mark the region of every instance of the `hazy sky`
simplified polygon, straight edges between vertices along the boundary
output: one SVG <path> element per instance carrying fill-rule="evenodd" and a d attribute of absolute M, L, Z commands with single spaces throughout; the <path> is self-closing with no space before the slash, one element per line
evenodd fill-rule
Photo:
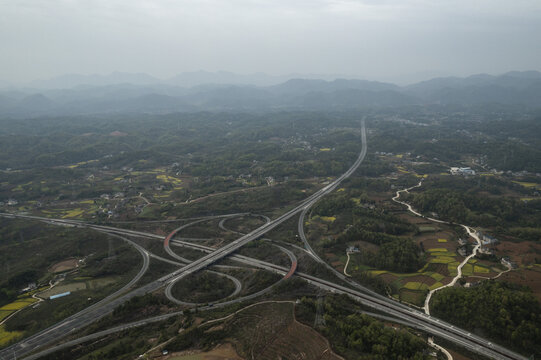
<path fill-rule="evenodd" d="M 483 72 L 500 73 L 510 70 L 541 69 L 541 0 L 251 0 L 0 0 L 0 80 L 15 82 L 50 77 L 67 73 L 109 73 L 113 71 L 144 72 L 163 78 L 185 71 L 206 70 L 210 71 L 223 70 L 241 73 L 264 72 L 271 74 L 303 73 L 350 74 L 372 79 L 393 80 L 407 74 L 449 74 L 464 75 Z"/>

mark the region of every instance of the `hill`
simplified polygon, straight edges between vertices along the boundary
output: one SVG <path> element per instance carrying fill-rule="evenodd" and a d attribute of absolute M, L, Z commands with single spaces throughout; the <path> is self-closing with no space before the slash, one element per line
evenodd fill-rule
<path fill-rule="evenodd" d="M 88 114 L 97 114 L 114 112 L 127 113 L 157 113 L 215 111 L 240 111 L 309 110 L 349 110 L 361 108 L 440 104 L 466 106 L 490 104 L 516 105 L 537 108 L 541 102 L 541 73 L 536 71 L 515 71 L 496 76 L 483 74 L 460 78 L 456 77 L 436 78 L 404 87 L 389 83 L 354 79 L 337 79 L 331 80 L 294 78 L 278 84 L 266 85 L 280 79 L 262 74 L 248 75 L 238 75 L 226 72 L 210 73 L 205 72 L 185 73 L 164 82 L 144 74 L 114 73 L 106 76 L 96 75 L 85 76 L 69 75 L 37 83 L 39 87 L 49 87 L 36 89 L 29 88 L 0 91 L 0 116 L 16 117 Z"/>

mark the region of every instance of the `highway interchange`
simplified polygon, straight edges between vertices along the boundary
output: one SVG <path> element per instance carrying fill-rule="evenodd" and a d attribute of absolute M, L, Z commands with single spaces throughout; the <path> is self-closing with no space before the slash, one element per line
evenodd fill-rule
<path fill-rule="evenodd" d="M 352 281 L 320 259 L 310 246 L 304 233 L 303 227 L 304 217 L 311 206 L 324 196 L 330 193 L 345 179 L 352 175 L 362 162 L 367 150 L 365 123 L 363 118 L 361 125 L 362 149 L 358 157 L 349 170 L 284 214 L 273 220 L 268 219 L 262 226 L 217 249 L 211 248 L 186 241 L 173 239 L 184 227 L 213 218 L 204 216 L 174 230 L 165 239 L 161 236 L 144 232 L 94 224 L 74 220 L 54 219 L 24 215 L 0 214 L 5 217 L 44 221 L 56 225 L 84 227 L 107 233 L 120 238 L 136 248 L 143 258 L 143 265 L 137 276 L 121 289 L 106 298 L 52 326 L 0 351 L 0 359 L 10 359 L 23 358 L 100 319 L 131 298 L 164 288 L 168 298 L 178 304 L 193 305 L 174 298 L 171 291 L 175 283 L 193 273 L 207 269 L 218 261 L 226 257 L 236 262 L 277 273 L 283 276 L 279 283 L 294 275 L 321 289 L 335 293 L 346 294 L 363 304 L 389 316 L 399 322 L 404 323 L 493 359 L 526 359 L 525 357 L 452 325 L 375 293 Z M 341 285 L 306 274 L 296 272 L 297 260 L 294 254 L 283 246 L 274 244 L 289 257 L 291 264 L 289 268 L 233 253 L 253 240 L 258 239 L 271 230 L 299 213 L 298 233 L 305 246 L 305 251 L 317 261 L 325 265 L 350 287 Z M 173 272 L 138 288 L 131 289 L 147 270 L 150 258 L 154 258 L 180 267 Z M 174 260 L 164 258 L 152 253 L 128 238 L 128 236 L 155 239 L 163 241 L 164 249 Z M 236 279 L 229 277 L 235 284 L 235 292 L 224 301 L 212 305 L 216 307 L 253 299 L 271 290 L 273 286 L 244 297 L 234 298 L 240 291 L 240 286 Z M 171 249 L 171 245 L 189 247 L 203 252 L 207 254 L 193 261 L 179 256 Z M 155 317 L 129 326 L 139 326 L 159 320 Z M 229 214 L 215 217 L 225 219 L 248 214 Z M 41 352 L 27 358 L 35 359 L 46 354 Z M 112 329 L 103 331 L 103 337 Z M 124 327 L 118 326 L 116 331 L 121 331 Z M 175 315 L 169 314 L 162 318 Z"/>

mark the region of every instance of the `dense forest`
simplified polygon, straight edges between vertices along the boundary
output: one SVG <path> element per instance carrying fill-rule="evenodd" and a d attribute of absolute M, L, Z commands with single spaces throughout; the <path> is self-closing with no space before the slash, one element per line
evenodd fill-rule
<path fill-rule="evenodd" d="M 359 115 L 353 114 L 341 117 L 310 113 L 291 113 L 267 115 L 197 113 L 199 114 L 144 115 L 130 116 L 120 115 L 109 118 L 87 117 L 53 118 L 10 121 L 0 119 L 0 169 L 8 168 L 21 169 L 68 165 L 86 161 L 99 159 L 101 166 L 116 167 L 126 166 L 147 167 L 177 162 L 194 176 L 235 175 L 249 172 L 255 162 L 264 162 L 270 171 L 276 172 L 276 176 L 294 176 L 308 171 L 312 175 L 339 174 L 358 153 L 358 138 L 349 131 L 337 129 L 330 131 L 329 124 L 333 122 L 334 126 L 358 128 Z M 335 151 L 321 152 L 316 156 L 330 161 L 329 165 L 310 161 L 320 148 L 334 148 Z M 336 151 L 347 161 L 338 161 Z M 146 159 L 146 164 L 137 163 L 139 159 Z"/>
<path fill-rule="evenodd" d="M 432 314 L 466 329 L 468 329 L 528 355 L 535 353 L 537 356 L 541 355 L 541 305 L 527 288 L 503 282 L 491 281 L 484 281 L 478 286 L 470 289 L 453 287 L 443 289 L 435 294 L 431 302 Z"/>
<path fill-rule="evenodd" d="M 501 184 L 498 180 L 491 177 L 480 177 L 473 179 L 466 179 L 455 177 L 433 177 L 424 182 L 422 191 L 411 192 L 403 197 L 421 212 L 434 212 L 443 219 L 455 222 L 480 226 L 497 228 L 498 234 L 507 235 L 512 239 L 520 240 L 541 241 L 541 204 L 541 200 L 521 201 L 515 198 L 500 196 L 505 191 L 507 185 Z M 513 184 L 512 191 L 522 192 L 520 185 Z"/>
<path fill-rule="evenodd" d="M 415 360 L 429 359 L 426 343 L 420 338 L 403 329 L 397 330 L 372 317 L 359 313 L 351 313 L 353 306 L 350 299 L 344 295 L 339 296 L 330 296 L 325 298 L 324 309 L 325 326 L 320 329 L 325 336 L 329 339 L 334 349 L 347 358 L 355 359 L 386 360 L 404 360 L 408 359 Z M 310 321 L 316 312 L 317 301 L 309 298 L 304 298 L 297 310 L 297 315 L 301 320 Z"/>
<path fill-rule="evenodd" d="M 339 234 L 333 237 L 327 236 L 319 243 L 322 247 L 335 249 L 344 248 L 347 243 L 358 241 L 366 241 L 379 246 L 378 251 L 364 251 L 357 255 L 361 258 L 362 263 L 378 269 L 382 269 L 399 272 L 408 272 L 417 271 L 425 262 L 420 248 L 407 236 L 419 232 L 417 227 L 381 208 L 367 208 L 356 206 L 351 199 L 351 193 L 336 193 L 320 201 L 314 210 L 313 215 L 318 216 L 337 216 L 339 220 L 329 226 L 331 231 L 339 228 Z M 351 219 L 353 224 L 345 229 L 341 228 L 344 218 Z M 356 191 L 354 187 L 353 194 Z"/>

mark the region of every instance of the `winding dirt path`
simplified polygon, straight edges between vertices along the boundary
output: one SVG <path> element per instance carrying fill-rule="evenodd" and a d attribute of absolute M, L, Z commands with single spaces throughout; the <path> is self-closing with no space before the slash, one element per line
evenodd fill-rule
<path fill-rule="evenodd" d="M 471 254 L 464 259 L 457 267 L 457 275 L 447 284 L 429 291 L 425 301 L 423 309 L 427 315 L 430 315 L 429 303 L 432 296 L 435 292 L 440 290 L 444 288 L 454 286 L 458 280 L 462 277 L 462 269 L 466 263 L 467 264 L 470 259 L 476 256 L 478 251 L 481 246 L 481 241 L 476 231 L 470 227 L 462 224 L 457 224 L 465 229 L 470 237 L 471 237 L 476 241 L 476 245 L 475 245 Z M 405 202 L 399 200 L 401 193 L 409 193 L 409 190 L 423 186 L 422 185 L 422 178 L 418 184 L 409 188 L 397 191 L 396 196 L 391 199 L 396 202 L 406 206 L 410 212 L 416 215 L 437 223 L 450 224 L 450 222 L 432 218 L 425 216 L 418 212 L 413 209 L 411 205 Z"/>
<path fill-rule="evenodd" d="M 344 267 L 344 268 L 343 272 L 345 276 L 351 277 L 347 272 L 347 268 L 350 261 L 350 256 L 349 252 L 346 251 L 347 257 L 347 261 Z"/>
<path fill-rule="evenodd" d="M 457 274 L 450 283 L 434 289 L 430 290 L 425 300 L 423 308 L 424 312 L 428 315 L 430 315 L 430 311 L 429 304 L 432 296 L 435 292 L 447 287 L 454 286 L 458 280 L 462 277 L 462 268 L 471 258 L 475 257 L 478 251 L 481 246 L 481 242 L 476 231 L 468 226 L 462 224 L 458 224 L 466 230 L 469 236 L 473 238 L 477 243 L 473 249 L 472 253 L 463 260 L 457 267 Z M 392 198 L 393 201 L 406 206 L 408 210 L 415 215 L 437 223 L 450 224 L 449 222 L 424 216 L 420 213 L 414 210 L 410 204 L 399 200 L 401 193 L 409 193 L 409 190 L 423 186 L 422 185 L 422 178 L 418 184 L 409 188 L 397 191 L 395 197 Z M 453 360 L 452 355 L 444 348 L 435 343 L 433 337 L 428 337 L 428 344 L 438 350 L 444 353 L 448 360 Z"/>

